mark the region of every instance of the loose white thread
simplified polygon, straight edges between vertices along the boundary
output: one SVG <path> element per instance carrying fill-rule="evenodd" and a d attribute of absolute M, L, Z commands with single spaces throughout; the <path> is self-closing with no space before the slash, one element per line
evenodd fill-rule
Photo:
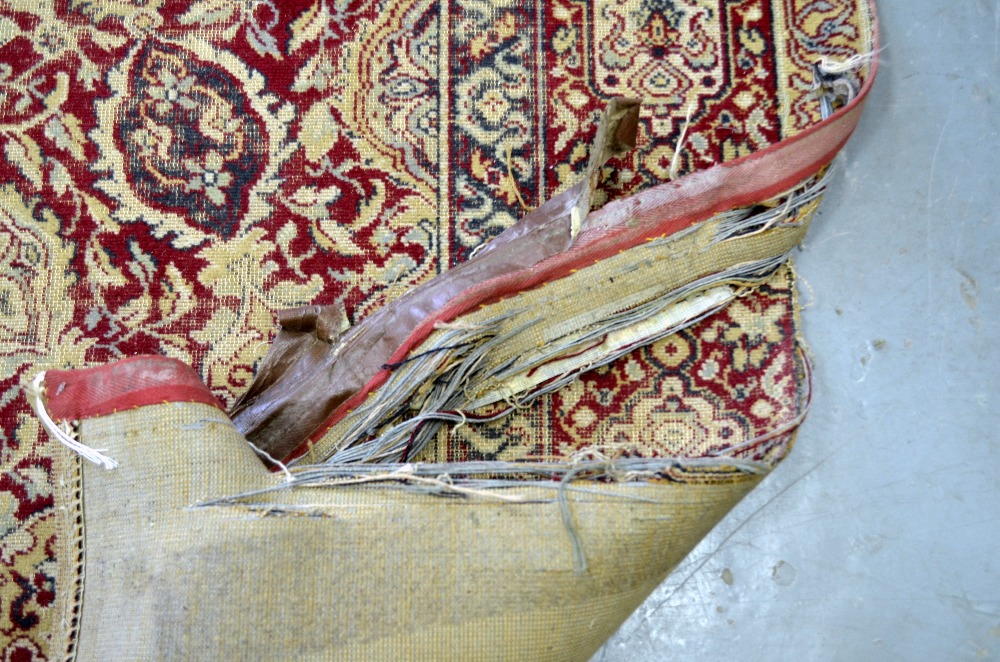
<path fill-rule="evenodd" d="M 884 48 L 884 47 L 872 52 L 855 54 L 843 61 L 839 61 L 832 59 L 827 56 L 822 56 L 818 62 L 818 66 L 823 73 L 830 74 L 842 74 L 859 68 L 871 62 Z"/>
<path fill-rule="evenodd" d="M 44 395 L 44 378 L 46 373 L 42 371 L 36 377 L 28 389 L 28 398 L 40 421 L 50 436 L 64 445 L 85 459 L 101 466 L 108 471 L 115 468 L 119 465 L 115 460 L 103 454 L 107 449 L 93 449 L 81 443 L 75 438 L 76 434 L 72 429 L 67 421 L 57 424 L 50 416 L 45 406 Z"/>
<path fill-rule="evenodd" d="M 286 480 L 286 482 L 291 483 L 295 481 L 295 478 L 285 464 L 278 460 L 248 440 L 246 442 L 255 453 L 267 460 L 279 468 L 284 473 Z"/>
<path fill-rule="evenodd" d="M 676 180 L 679 169 L 680 163 L 680 158 L 685 142 L 687 132 L 690 126 L 692 115 L 696 105 L 693 103 L 689 105 L 686 115 L 684 124 L 682 128 L 671 163 L 669 173 L 669 179 Z"/>

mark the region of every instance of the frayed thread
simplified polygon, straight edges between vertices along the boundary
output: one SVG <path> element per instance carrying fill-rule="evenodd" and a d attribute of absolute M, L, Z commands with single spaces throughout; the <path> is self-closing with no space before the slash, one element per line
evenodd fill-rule
<path fill-rule="evenodd" d="M 293 475 L 287 467 L 287 466 L 262 449 L 247 440 L 247 443 L 258 456 L 270 462 L 281 470 L 285 476 L 287 482 L 291 483 L 295 480 Z"/>
<path fill-rule="evenodd" d="M 824 55 L 817 61 L 817 65 L 822 72 L 826 74 L 841 74 L 855 70 L 872 62 L 885 47 L 868 53 L 860 53 L 853 55 L 845 60 L 836 60 Z"/>
<path fill-rule="evenodd" d="M 691 103 L 687 110 L 684 123 L 682 127 L 672 159 L 669 171 L 669 180 L 677 180 L 680 167 L 680 157 L 683 150 L 691 123 L 692 116 L 695 108 L 695 104 Z"/>
<path fill-rule="evenodd" d="M 93 449 L 83 444 L 75 438 L 77 434 L 66 420 L 57 424 L 50 416 L 45 405 L 45 391 L 44 380 L 46 372 L 41 371 L 26 390 L 28 399 L 41 423 L 51 437 L 85 459 L 101 466 L 107 470 L 115 469 L 118 465 L 117 461 L 105 455 L 106 449 Z"/>

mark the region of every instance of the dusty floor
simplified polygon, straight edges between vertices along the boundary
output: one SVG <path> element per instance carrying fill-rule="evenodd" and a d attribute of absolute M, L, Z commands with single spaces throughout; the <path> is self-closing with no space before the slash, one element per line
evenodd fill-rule
<path fill-rule="evenodd" d="M 861 126 L 839 161 L 839 170 L 797 265 L 812 292 L 803 291 L 805 334 L 815 356 L 814 406 L 793 454 L 703 542 L 593 659 L 597 661 L 724 660 L 1000 660 L 1000 273 L 1000 33 L 1000 0 L 879 0 L 884 50 L 881 71 Z"/>

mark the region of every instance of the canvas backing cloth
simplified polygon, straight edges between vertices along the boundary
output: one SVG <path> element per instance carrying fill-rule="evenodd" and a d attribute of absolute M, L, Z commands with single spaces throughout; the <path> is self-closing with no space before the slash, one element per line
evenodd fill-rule
<path fill-rule="evenodd" d="M 81 625 L 72 633 L 79 659 L 586 659 L 688 551 L 688 541 L 700 538 L 727 509 L 761 479 L 757 474 L 728 474 L 723 483 L 709 476 L 700 483 L 595 484 L 566 494 L 587 561 L 586 573 L 574 569 L 572 545 L 552 486 L 503 489 L 503 497 L 526 499 L 526 503 L 503 502 L 489 498 L 450 499 L 386 487 L 294 490 L 220 507 L 191 507 L 220 494 L 240 493 L 256 483 L 282 480 L 267 471 L 219 410 L 203 404 L 162 404 L 94 419 L 84 423 L 81 437 L 108 450 L 121 464 L 113 471 L 84 466 L 86 578 L 75 616 Z"/>

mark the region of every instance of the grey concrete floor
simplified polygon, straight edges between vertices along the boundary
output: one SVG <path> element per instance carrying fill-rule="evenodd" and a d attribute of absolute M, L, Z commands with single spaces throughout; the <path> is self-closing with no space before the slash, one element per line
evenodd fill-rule
<path fill-rule="evenodd" d="M 1000 259 L 1000 111 L 1000 0 L 880 0 L 884 53 L 881 71 L 862 123 L 838 164 L 836 176 L 797 263 L 804 281 L 804 332 L 814 355 L 814 403 L 792 456 L 713 531 L 595 657 L 595 661 L 698 660 L 1000 660 Z"/>

